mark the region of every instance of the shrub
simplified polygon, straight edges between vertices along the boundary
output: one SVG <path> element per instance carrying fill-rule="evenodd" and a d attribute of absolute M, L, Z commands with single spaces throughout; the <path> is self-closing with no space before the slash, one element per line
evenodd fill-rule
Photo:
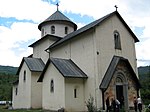
<path fill-rule="evenodd" d="M 145 112 L 150 112 L 150 109 L 148 108 L 147 107 Z"/>
<path fill-rule="evenodd" d="M 88 111 L 89 112 L 98 112 L 98 110 L 94 104 L 94 99 L 90 94 L 90 97 L 86 103 L 85 101 Z"/>

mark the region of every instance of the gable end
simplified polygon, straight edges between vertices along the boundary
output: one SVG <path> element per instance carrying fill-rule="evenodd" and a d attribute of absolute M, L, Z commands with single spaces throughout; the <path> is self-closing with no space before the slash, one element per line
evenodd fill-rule
<path fill-rule="evenodd" d="M 118 12 L 119 11 L 114 11 L 116 12 L 113 12 L 95 21 L 77 30 L 65 36 L 64 38 L 50 46 L 48 49 L 52 49 L 52 48 L 57 46 L 71 39 L 84 32 L 88 30 L 97 26 L 97 25 L 101 25 L 104 21 L 108 19 L 114 15 L 116 15 L 123 24 L 127 29 L 132 36 L 135 42 L 139 42 L 138 38 L 136 36 L 129 27 Z"/>
<path fill-rule="evenodd" d="M 129 70 L 132 74 L 132 76 L 134 79 L 138 88 L 142 87 L 141 86 L 139 81 L 135 73 L 130 64 L 128 60 L 122 57 L 116 56 L 114 56 L 105 74 L 99 87 L 100 89 L 105 90 L 107 89 L 111 80 L 113 76 L 117 66 L 120 61 L 122 61 L 126 63 Z"/>

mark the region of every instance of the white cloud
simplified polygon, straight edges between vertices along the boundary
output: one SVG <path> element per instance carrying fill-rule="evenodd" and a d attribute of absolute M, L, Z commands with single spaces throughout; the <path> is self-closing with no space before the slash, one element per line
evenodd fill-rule
<path fill-rule="evenodd" d="M 19 20 L 27 19 L 28 20 L 33 20 L 34 22 L 38 22 L 42 20 L 46 19 L 46 17 L 47 17 L 54 12 L 54 8 L 55 6 L 50 4 L 46 2 L 44 2 L 41 0 L 0 0 L 0 16 L 3 17 L 14 17 Z"/>
<path fill-rule="evenodd" d="M 81 0 L 61 0 L 60 3 L 60 9 L 63 11 L 71 12 L 83 15 L 86 15 L 94 17 L 96 19 L 100 18 L 100 17 L 105 15 L 106 14 L 111 12 L 115 10 L 114 6 L 117 2 L 117 0 L 107 0 L 103 1 L 99 0 L 85 0 L 87 1 Z"/>
<path fill-rule="evenodd" d="M 23 46 L 22 44 L 29 41 L 30 40 L 36 40 L 40 38 L 40 32 L 38 29 L 38 24 L 33 24 L 36 23 L 39 23 L 44 20 L 54 12 L 56 8 L 55 6 L 42 1 L 43 0 L 0 0 L 0 17 L 7 17 L 5 18 L 13 17 L 19 20 L 32 20 L 34 23 L 24 22 L 14 22 L 10 27 L 10 28 L 2 26 L 0 26 L 0 53 L 1 51 L 0 60 L 0 65 L 4 65 L 19 66 L 19 65 L 23 56 L 24 58 L 32 53 L 32 49 L 27 47 L 29 44 Z"/>
<path fill-rule="evenodd" d="M 84 26 L 87 25 L 82 23 L 77 23 L 78 29 L 79 29 Z"/>
<path fill-rule="evenodd" d="M 40 38 L 40 31 L 38 31 L 37 26 L 37 24 L 30 23 L 16 22 L 15 23 L 14 22 L 10 28 L 9 28 L 2 26 L 0 26 L 0 53 L 1 51 L 0 60 L 0 64 L 3 65 L 8 65 L 19 66 L 19 64 L 23 56 L 24 57 L 30 55 L 32 53 L 32 49 L 31 48 L 27 48 L 28 45 L 23 46 L 22 45 L 17 43 L 23 42 L 27 42 L 29 40 L 36 39 L 36 40 Z M 11 50 L 15 47 L 20 54 L 15 53 L 15 50 Z M 23 48 L 25 47 L 26 49 Z"/>
<path fill-rule="evenodd" d="M 6 47 L 13 47 L 9 45 L 11 44 L 11 45 L 13 44 L 14 46 L 14 43 L 21 41 L 27 42 L 28 40 L 35 39 L 39 39 L 40 37 L 40 32 L 37 28 L 37 24 L 30 23 L 24 22 L 16 22 L 12 24 L 10 28 L 9 28 L 2 26 L 0 27 L 1 29 L 0 38 L 1 42 L 5 43 L 6 42 L 10 44 Z"/>
<path fill-rule="evenodd" d="M 143 34 L 139 37 L 138 37 L 140 41 L 141 42 L 136 44 L 137 58 L 139 60 L 143 59 L 148 60 L 150 60 L 150 54 L 149 50 L 150 46 L 150 21 L 149 23 L 150 17 L 150 6 L 149 8 L 150 1 L 148 0 L 141 1 L 133 0 L 107 0 L 103 1 L 99 0 L 92 0 L 94 1 L 89 0 L 83 1 L 85 0 L 70 0 L 72 1 L 65 0 L 61 0 L 60 5 L 60 9 L 63 11 L 71 12 L 79 14 L 84 15 L 92 16 L 93 18 L 97 19 L 105 15 L 114 11 L 115 11 L 114 5 L 116 5 L 118 6 L 118 10 L 121 15 L 126 22 L 133 31 L 135 33 L 134 31 L 135 27 L 144 27 Z M 138 66 L 140 66 L 144 64 L 148 65 L 148 62 L 146 61 L 144 62 L 138 62 Z M 150 62 L 149 63 L 150 65 Z"/>
<path fill-rule="evenodd" d="M 16 22 L 11 25 L 10 28 L 4 27 L 5 26 L 0 26 L 0 51 L 2 55 L 0 57 L 0 64 L 7 65 L 13 65 L 18 66 L 23 56 L 27 56 L 29 54 L 33 52 L 30 48 L 26 49 L 22 48 L 20 50 L 20 44 L 17 43 L 24 42 L 28 42 L 28 41 L 33 39 L 37 40 L 40 36 L 39 32 L 37 27 L 40 22 L 44 20 L 48 17 L 54 12 L 56 11 L 56 6 L 44 1 L 40 0 L 0 0 L 0 16 L 3 17 L 14 17 L 19 20 L 32 20 L 35 24 L 27 22 L 26 23 L 22 22 Z M 118 10 L 121 15 L 127 23 L 132 29 L 133 30 L 137 27 L 144 27 L 143 34 L 139 37 L 138 38 L 143 41 L 140 41 L 142 42 L 136 44 L 137 54 L 137 58 L 140 59 L 150 59 L 150 53 L 148 49 L 150 48 L 150 21 L 149 23 L 150 17 L 150 6 L 149 8 L 150 1 L 148 0 L 139 1 L 135 0 L 103 0 L 105 1 L 99 0 L 59 0 L 59 10 L 63 12 L 70 12 L 82 15 L 86 15 L 95 18 L 93 19 L 97 19 L 105 15 L 114 11 L 115 11 L 114 5 L 118 5 Z M 13 51 L 12 52 L 12 48 L 18 48 L 19 51 L 22 52 L 19 56 Z M 77 23 L 80 27 L 84 25 L 84 23 Z M 5 59 L 5 58 L 9 58 L 10 60 Z M 56 2 L 56 0 L 51 1 Z"/>
<path fill-rule="evenodd" d="M 30 53 L 31 55 L 32 49 L 28 48 L 27 50 L 26 48 L 26 51 L 22 53 L 18 56 L 15 54 L 16 53 L 9 49 L 1 50 L 0 49 L 1 53 L 0 60 L 0 65 L 8 65 L 18 67 L 23 57 L 25 57 L 29 55 Z"/>

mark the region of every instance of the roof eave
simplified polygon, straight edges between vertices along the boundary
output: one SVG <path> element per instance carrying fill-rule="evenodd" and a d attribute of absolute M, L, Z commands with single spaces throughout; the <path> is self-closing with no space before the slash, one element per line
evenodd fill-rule
<path fill-rule="evenodd" d="M 99 19 L 92 22 L 93 23 L 88 24 L 85 26 L 77 30 L 76 31 L 69 34 L 65 37 L 64 38 L 64 39 L 69 36 L 69 38 L 64 41 L 67 41 L 71 39 L 73 38 L 71 37 L 76 37 L 76 36 L 89 30 L 94 28 L 102 22 L 106 20 L 110 17 L 116 13 L 114 12 L 111 13 Z M 49 49 L 51 49 L 56 46 L 64 42 L 63 40 L 63 42 L 59 42 L 58 40 L 58 43 L 56 43 L 50 46 Z M 80 33 L 75 33 L 78 32 Z M 75 34 L 75 35 L 74 36 L 74 34 Z"/>
<path fill-rule="evenodd" d="M 65 76 L 62 74 L 65 78 L 78 78 L 87 79 L 89 77 L 81 77 L 69 76 Z"/>
<path fill-rule="evenodd" d="M 63 41 L 64 39 L 64 41 L 60 42 L 59 41 L 49 47 L 49 49 L 51 49 L 56 46 L 64 42 L 65 41 L 66 41 L 72 39 L 72 37 L 74 37 L 90 29 L 95 27 L 101 23 L 109 18 L 115 14 L 117 15 L 120 20 L 125 26 L 129 32 L 132 36 L 135 42 L 139 42 L 138 38 L 136 36 L 129 27 L 118 12 L 119 11 L 115 11 L 111 13 L 93 22 L 91 22 L 95 24 L 92 24 L 92 25 L 90 28 L 88 25 L 89 25 L 92 23 L 89 24 L 83 27 L 76 31 L 71 33 L 72 34 L 69 34 L 65 37 L 64 37 Z M 74 33 L 79 31 L 80 30 L 82 31 L 79 32 L 81 33 L 75 33 L 77 34 L 73 35 Z M 69 38 L 65 40 L 66 37 L 67 37 L 69 36 Z M 88 26 L 88 27 L 89 28 L 83 28 L 85 27 Z M 85 29 L 86 30 L 83 30 L 81 29 Z"/>
<path fill-rule="evenodd" d="M 110 61 L 110 65 L 107 70 L 104 77 L 103 78 L 101 83 L 99 87 L 100 89 L 105 90 L 107 89 L 110 82 L 112 78 L 115 71 L 115 69 L 120 61 L 121 60 L 125 61 L 128 65 L 129 68 L 133 75 L 134 80 L 135 79 L 137 86 L 137 87 L 141 88 L 141 85 L 133 69 L 132 68 L 132 67 L 129 62 L 128 59 L 122 58 L 124 57 L 114 56 L 111 62 Z M 108 81 L 106 75 L 109 74 L 109 79 Z M 113 68 L 114 69 L 111 68 L 112 66 Z M 110 73 L 111 74 L 108 73 L 109 71 Z M 111 73 L 110 71 L 111 69 Z M 117 57 L 119 58 L 116 58 Z M 106 82 L 108 83 L 105 83 Z"/>
<path fill-rule="evenodd" d="M 18 68 L 16 75 L 19 75 L 19 73 L 21 69 L 24 62 L 24 57 L 23 57 L 21 62 Z"/>
<path fill-rule="evenodd" d="M 135 43 L 138 42 L 139 42 L 139 40 L 130 28 L 121 16 L 118 12 L 119 11 L 115 11 L 116 14 L 125 26 L 130 33 L 134 39 Z"/>
<path fill-rule="evenodd" d="M 90 27 L 90 28 L 76 35 L 70 37 L 72 38 L 70 38 L 64 41 L 59 43 L 59 41 L 56 42 L 48 47 L 47 49 L 52 49 L 56 47 L 56 46 L 68 41 L 77 36 L 81 34 L 94 28 L 96 27 L 94 26 L 95 27 Z M 73 31 L 72 33 L 67 35 L 68 37 L 68 35 L 72 35 Z M 65 37 L 64 36 L 64 38 L 65 38 Z"/>
<path fill-rule="evenodd" d="M 27 47 L 33 47 L 38 43 L 43 40 L 49 37 L 50 39 L 50 36 L 59 40 L 63 38 L 61 37 L 56 36 L 54 35 L 48 34 L 44 36 L 30 45 Z"/>
<path fill-rule="evenodd" d="M 64 20 L 53 20 L 49 21 L 44 21 L 38 25 L 38 29 L 41 31 L 42 26 L 45 24 L 49 23 L 53 23 L 59 21 L 63 22 L 67 22 L 73 25 L 74 26 L 74 30 L 77 30 L 77 25 L 74 23 L 70 21 Z"/>

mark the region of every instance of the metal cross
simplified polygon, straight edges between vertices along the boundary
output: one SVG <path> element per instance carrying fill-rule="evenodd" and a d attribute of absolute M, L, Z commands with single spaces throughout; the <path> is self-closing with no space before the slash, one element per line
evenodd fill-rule
<path fill-rule="evenodd" d="M 117 5 L 113 6 L 116 8 L 116 12 L 118 7 L 117 6 Z"/>
<path fill-rule="evenodd" d="M 57 5 L 57 12 L 58 10 L 59 4 L 57 2 L 56 7 Z"/>

